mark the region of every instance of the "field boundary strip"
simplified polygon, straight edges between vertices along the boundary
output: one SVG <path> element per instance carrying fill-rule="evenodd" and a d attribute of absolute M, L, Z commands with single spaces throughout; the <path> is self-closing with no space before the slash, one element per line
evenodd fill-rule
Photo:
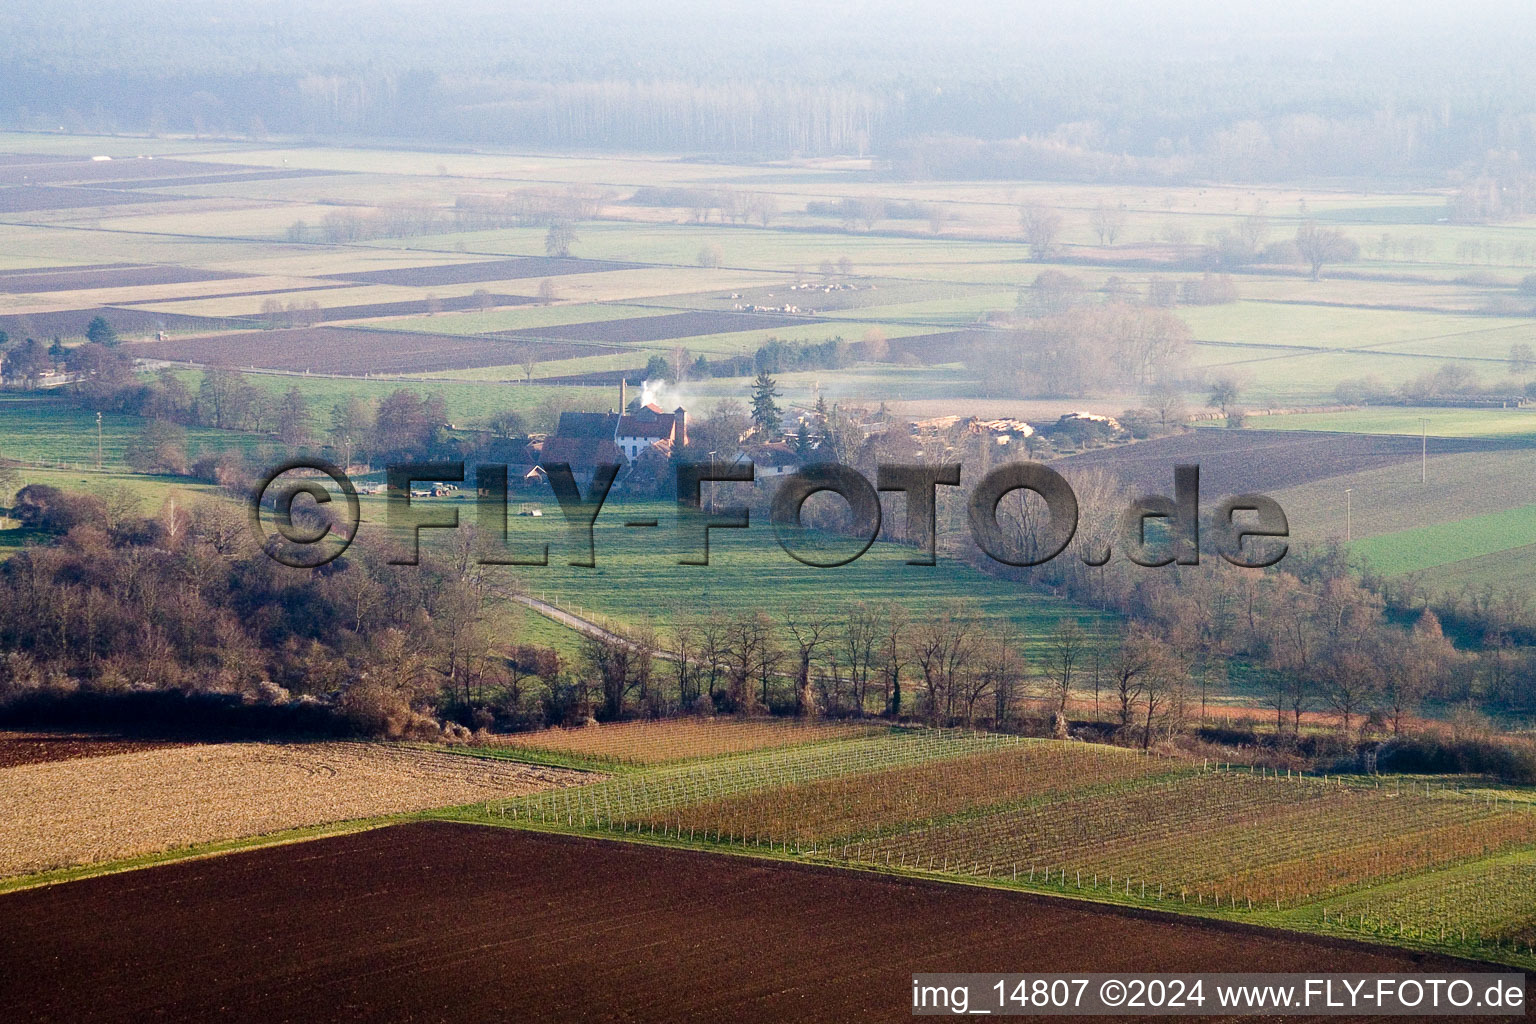
<path fill-rule="evenodd" d="M 163 865 L 210 858 L 256 849 L 302 843 L 310 840 L 363 832 L 416 820 L 421 816 L 417 811 L 279 830 L 254 836 L 189 845 L 139 856 L 98 863 L 58 868 L 32 873 L 0 878 L 0 895 L 66 883 L 88 878 L 117 874 Z"/>

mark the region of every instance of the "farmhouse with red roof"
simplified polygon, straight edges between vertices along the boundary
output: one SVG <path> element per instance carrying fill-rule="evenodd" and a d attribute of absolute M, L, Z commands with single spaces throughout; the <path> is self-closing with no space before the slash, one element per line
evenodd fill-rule
<path fill-rule="evenodd" d="M 598 465 L 615 464 L 628 468 L 643 458 L 647 462 L 670 459 L 673 450 L 687 444 L 686 410 L 680 407 L 669 413 L 652 403 L 642 406 L 633 413 L 601 413 L 567 412 L 561 414 L 555 433 L 544 442 L 539 461 L 542 466 L 568 462 L 577 481 L 589 483 Z M 621 409 L 627 398 L 627 386 L 621 382 Z"/>

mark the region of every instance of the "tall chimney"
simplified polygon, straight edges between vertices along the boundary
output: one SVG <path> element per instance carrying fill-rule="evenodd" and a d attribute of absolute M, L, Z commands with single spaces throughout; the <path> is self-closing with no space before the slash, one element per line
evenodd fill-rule
<path fill-rule="evenodd" d="M 674 411 L 675 423 L 674 437 L 676 445 L 686 447 L 688 443 L 687 434 L 686 410 L 680 406 Z"/>

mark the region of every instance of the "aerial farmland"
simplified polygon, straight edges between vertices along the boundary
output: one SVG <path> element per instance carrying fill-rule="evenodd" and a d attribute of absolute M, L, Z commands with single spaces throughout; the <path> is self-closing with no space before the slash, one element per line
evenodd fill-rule
<path fill-rule="evenodd" d="M 1530 13 L 1517 5 L 1166 6 L 717 4 L 261 3 L 18 0 L 0 12 L 11 63 L 0 62 L 0 974 L 14 1021 L 887 1021 L 925 1013 L 1162 1012 L 1233 1018 L 1297 980 L 1469 978 L 1484 1014 L 1518 1015 L 1536 964 L 1536 189 Z M 1066 1005 L 1057 993 L 1121 977 L 1163 996 L 1241 974 L 1266 980 L 1247 1002 Z M 1362 1022 L 1390 1012 L 1385 1002 L 1328 1006 Z M 1397 1007 L 1435 1021 L 1465 1008 L 1438 1002 Z"/>

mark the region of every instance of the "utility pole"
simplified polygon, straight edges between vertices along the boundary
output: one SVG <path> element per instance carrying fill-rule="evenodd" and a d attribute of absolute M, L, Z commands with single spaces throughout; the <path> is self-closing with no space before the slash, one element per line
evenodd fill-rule
<path fill-rule="evenodd" d="M 709 494 L 709 511 L 712 516 L 714 512 L 714 495 L 715 483 L 713 479 L 716 451 L 713 450 L 709 452 L 710 462 L 710 477 L 711 475 Z"/>
<path fill-rule="evenodd" d="M 1346 519 L 1346 544 L 1352 539 L 1352 488 L 1345 488 L 1347 508 Z"/>
<path fill-rule="evenodd" d="M 103 462 L 102 453 L 103 449 L 102 440 L 102 412 L 96 412 L 97 438 L 97 448 L 96 467 L 97 471 L 101 471 Z"/>

